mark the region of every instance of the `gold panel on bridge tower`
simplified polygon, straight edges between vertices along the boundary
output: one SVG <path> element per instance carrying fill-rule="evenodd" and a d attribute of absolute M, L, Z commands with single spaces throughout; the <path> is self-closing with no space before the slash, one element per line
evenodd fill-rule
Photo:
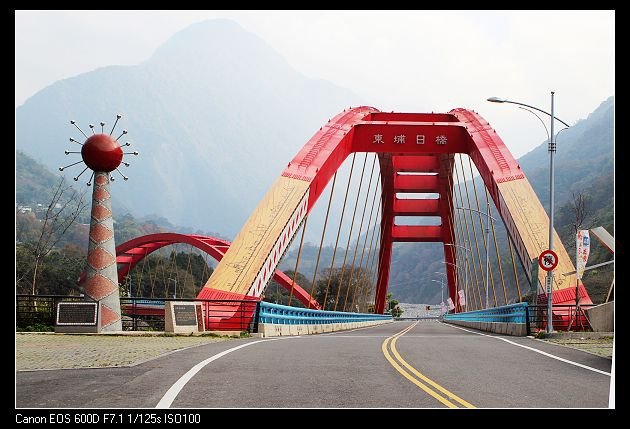
<path fill-rule="evenodd" d="M 539 256 L 542 251 L 548 249 L 549 239 L 549 218 L 533 189 L 527 179 L 520 179 L 497 183 L 498 189 L 513 219 L 514 223 L 527 250 L 530 260 Z M 554 272 L 554 289 L 563 289 L 575 286 L 576 279 L 575 274 L 563 276 L 563 273 L 571 272 L 575 270 L 574 266 L 556 231 L 554 229 L 554 251 L 558 256 L 558 264 Z M 546 271 L 539 269 L 538 279 L 544 288 L 545 283 Z"/>
<path fill-rule="evenodd" d="M 223 258 L 219 263 L 204 287 L 246 295 L 252 287 L 267 260 L 289 223 L 296 218 L 295 213 L 304 203 L 304 198 L 309 188 L 310 182 L 280 176 L 261 201 L 242 228 Z M 282 254 L 274 261 L 268 277 L 270 278 Z M 289 237 L 282 247 L 286 249 L 292 237 Z M 294 234 L 298 227 L 294 227 L 290 235 Z"/>

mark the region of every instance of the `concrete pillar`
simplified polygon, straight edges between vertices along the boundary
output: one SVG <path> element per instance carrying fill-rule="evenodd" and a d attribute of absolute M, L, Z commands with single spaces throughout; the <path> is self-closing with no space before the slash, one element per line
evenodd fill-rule
<path fill-rule="evenodd" d="M 122 331 L 121 313 L 116 258 L 111 200 L 109 185 L 109 175 L 105 172 L 95 172 L 94 177 L 91 217 L 86 274 L 85 292 L 88 297 L 100 303 L 98 326 L 98 332 Z"/>

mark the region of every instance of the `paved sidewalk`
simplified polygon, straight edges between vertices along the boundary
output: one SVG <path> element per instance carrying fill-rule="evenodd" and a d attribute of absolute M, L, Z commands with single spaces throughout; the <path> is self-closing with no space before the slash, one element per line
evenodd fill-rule
<path fill-rule="evenodd" d="M 58 369 L 71 368 L 117 367 L 134 365 L 174 351 L 205 344 L 229 340 L 229 337 L 195 336 L 168 336 L 90 335 L 39 333 L 16 333 L 16 370 Z"/>

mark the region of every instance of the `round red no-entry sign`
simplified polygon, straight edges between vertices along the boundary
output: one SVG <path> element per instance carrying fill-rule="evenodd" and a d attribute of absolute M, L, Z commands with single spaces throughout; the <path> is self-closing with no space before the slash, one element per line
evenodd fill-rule
<path fill-rule="evenodd" d="M 546 271 L 550 271 L 556 268 L 558 261 L 558 256 L 554 251 L 550 250 L 544 250 L 540 255 L 538 259 L 539 266 Z"/>

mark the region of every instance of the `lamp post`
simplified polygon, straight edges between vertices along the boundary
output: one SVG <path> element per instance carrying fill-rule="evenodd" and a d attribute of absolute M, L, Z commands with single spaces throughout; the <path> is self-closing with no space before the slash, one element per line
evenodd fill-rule
<path fill-rule="evenodd" d="M 465 261 L 466 267 L 464 268 L 465 278 L 465 296 L 466 300 L 465 304 L 468 308 L 467 304 L 468 296 L 468 254 L 465 254 Z M 467 247 L 451 243 L 444 243 L 444 246 L 450 246 L 460 248 L 472 254 L 472 251 L 468 248 Z M 443 262 L 447 263 L 446 261 Z"/>
<path fill-rule="evenodd" d="M 458 266 L 455 264 L 450 262 L 444 261 L 442 261 L 440 262 L 445 264 L 452 265 L 457 271 Z M 456 288 L 457 290 L 457 286 L 456 284 Z M 461 307 L 461 302 L 460 305 Z M 457 298 L 456 299 L 457 301 Z"/>
<path fill-rule="evenodd" d="M 456 209 L 473 211 L 474 212 L 485 215 L 487 219 L 485 231 L 485 248 L 486 264 L 485 287 L 485 301 L 486 305 L 485 308 L 488 309 L 489 307 L 489 241 L 490 219 L 497 221 L 490 214 L 490 204 L 487 200 L 487 211 L 485 212 L 466 207 L 455 207 Z"/>
<path fill-rule="evenodd" d="M 441 294 L 442 298 L 441 301 L 442 305 L 444 304 L 443 293 L 443 280 L 441 277 L 439 282 L 436 280 L 430 280 L 433 282 L 440 283 L 441 287 Z"/>
<path fill-rule="evenodd" d="M 167 279 L 174 282 L 174 299 L 177 299 L 177 280 L 172 278 L 169 278 Z"/>
<path fill-rule="evenodd" d="M 550 192 L 549 196 L 550 200 L 549 219 L 549 251 L 554 249 L 553 237 L 554 225 L 554 156 L 556 149 L 554 130 L 554 123 L 556 119 L 568 128 L 570 125 L 554 116 L 554 91 L 551 91 L 551 113 L 545 111 L 536 107 L 519 102 L 509 100 L 496 97 L 489 97 L 487 101 L 498 103 L 509 103 L 527 107 L 545 114 L 550 117 L 550 135 L 548 141 L 548 150 L 550 157 L 550 171 L 549 175 L 550 181 Z M 546 277 L 547 307 L 548 316 L 547 331 L 549 333 L 553 331 L 552 309 L 553 309 L 552 295 L 553 277 L 553 270 L 549 270 Z"/>

